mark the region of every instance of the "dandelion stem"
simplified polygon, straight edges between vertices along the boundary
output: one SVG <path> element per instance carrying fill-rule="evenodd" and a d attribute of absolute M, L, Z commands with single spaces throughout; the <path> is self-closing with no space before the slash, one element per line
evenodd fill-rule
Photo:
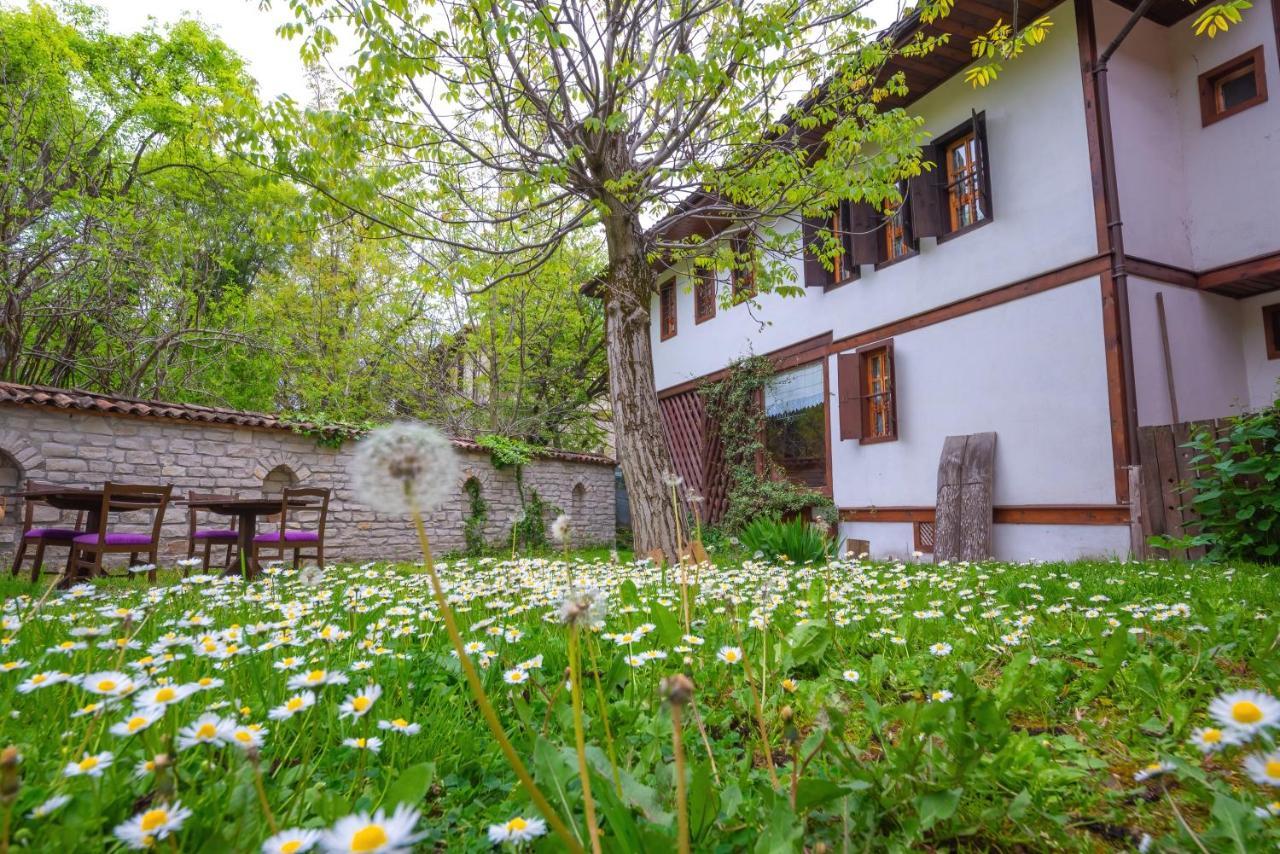
<path fill-rule="evenodd" d="M 466 652 L 451 609 L 445 597 L 439 577 L 435 569 L 428 538 L 420 510 L 412 494 L 407 494 L 408 500 L 435 598 L 449 637 L 457 653 L 462 671 L 481 714 L 516 776 L 552 829 L 570 851 L 582 854 L 582 846 L 542 793 L 507 737 L 503 728 L 486 696 L 483 686 Z"/>
<path fill-rule="evenodd" d="M 255 759 L 252 763 L 255 788 L 257 792 L 260 805 L 268 825 L 273 835 L 278 832 L 278 825 L 269 804 L 265 790 L 262 775 L 258 762 Z"/>
<path fill-rule="evenodd" d="M 600 670 L 594 644 L 588 641 L 587 647 L 590 657 L 597 698 L 606 741 L 607 750 L 616 792 L 621 797 L 622 791 L 616 756 L 616 752 L 609 722 L 606 702 L 600 678 Z"/>
<path fill-rule="evenodd" d="M 707 732 L 695 702 L 691 702 L 691 710 L 693 714 L 693 718 L 708 756 L 709 763 L 717 788 L 721 785 L 717 767 Z"/>
<path fill-rule="evenodd" d="M 675 763 L 678 830 L 678 854 L 690 854 L 689 825 L 686 785 L 686 774 L 682 727 L 682 709 L 680 703 L 671 703 L 673 747 Z"/>
<path fill-rule="evenodd" d="M 601 854 L 594 803 L 585 751 L 585 739 L 583 721 L 583 709 L 581 660 L 579 630 L 578 625 L 572 625 L 570 629 L 569 642 L 569 651 L 572 706 L 575 734 L 576 749 L 583 794 L 587 833 L 594 854 Z"/>

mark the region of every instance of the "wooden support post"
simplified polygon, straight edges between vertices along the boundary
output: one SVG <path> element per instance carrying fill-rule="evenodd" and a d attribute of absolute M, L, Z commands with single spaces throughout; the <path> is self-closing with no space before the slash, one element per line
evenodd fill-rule
<path fill-rule="evenodd" d="M 1147 545 L 1146 516 L 1144 506 L 1142 466 L 1128 466 L 1129 498 L 1130 553 L 1132 558 L 1140 560 L 1147 558 L 1149 551 Z"/>

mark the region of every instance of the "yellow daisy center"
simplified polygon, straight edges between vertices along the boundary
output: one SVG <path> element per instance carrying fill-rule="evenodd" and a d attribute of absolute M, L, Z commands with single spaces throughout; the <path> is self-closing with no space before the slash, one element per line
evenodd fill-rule
<path fill-rule="evenodd" d="M 197 729 L 196 737 L 202 739 L 212 739 L 216 734 L 216 728 L 214 724 L 206 722 Z"/>
<path fill-rule="evenodd" d="M 136 716 L 129 719 L 127 723 L 127 728 L 130 733 L 135 732 L 147 725 L 148 719 L 141 716 Z"/>
<path fill-rule="evenodd" d="M 1272 759 L 1267 762 L 1264 769 L 1267 776 L 1273 779 L 1280 779 L 1280 760 Z"/>
<path fill-rule="evenodd" d="M 235 732 L 234 737 L 239 741 L 243 743 L 252 741 L 252 734 L 246 730 L 239 730 Z"/>
<path fill-rule="evenodd" d="M 356 739 L 356 745 L 361 748 L 366 747 L 367 741 L 365 738 L 361 737 Z"/>
<path fill-rule="evenodd" d="M 389 837 L 381 826 L 374 824 L 361 829 L 352 836 L 350 848 L 352 852 L 374 852 L 388 843 Z"/>
<path fill-rule="evenodd" d="M 1262 718 L 1262 710 L 1256 704 L 1251 701 L 1243 700 L 1233 704 L 1231 708 L 1231 715 L 1234 720 L 1240 723 L 1249 724 L 1253 724 L 1259 722 Z"/>
<path fill-rule="evenodd" d="M 299 710 L 303 705 L 303 699 L 299 696 L 295 696 L 286 702 L 286 709 L 291 712 Z"/>
<path fill-rule="evenodd" d="M 280 854 L 293 854 L 299 850 L 302 844 L 302 840 L 289 840 L 281 845 L 279 848 Z"/>
<path fill-rule="evenodd" d="M 361 695 L 355 698 L 352 703 L 353 709 L 359 712 L 364 712 L 369 708 L 372 702 L 369 697 Z"/>
<path fill-rule="evenodd" d="M 314 683 L 323 680 L 325 673 L 321 670 L 315 670 L 308 672 L 307 681 Z"/>
<path fill-rule="evenodd" d="M 1202 735 L 1202 739 L 1205 743 L 1214 744 L 1219 743 L 1222 738 L 1222 734 L 1220 730 L 1213 728 L 1206 729 Z"/>
<path fill-rule="evenodd" d="M 151 831 L 166 824 L 169 819 L 168 811 L 161 809 L 148 810 L 142 817 L 141 822 L 142 831 Z"/>
<path fill-rule="evenodd" d="M 203 677 L 198 680 L 198 684 L 202 687 L 207 687 L 213 683 L 213 679 L 209 677 Z"/>
<path fill-rule="evenodd" d="M 117 684 L 114 680 L 108 679 L 98 681 L 97 688 L 100 691 L 108 692 L 113 691 L 117 688 Z"/>
<path fill-rule="evenodd" d="M 521 817 L 515 817 L 506 824 L 506 830 L 516 832 L 525 830 L 528 826 L 528 822 Z"/>
<path fill-rule="evenodd" d="M 157 691 L 154 698 L 156 702 L 164 703 L 165 702 L 170 702 L 176 698 L 176 691 L 169 687 L 163 687 Z"/>
<path fill-rule="evenodd" d="M 100 760 L 95 756 L 84 757 L 78 764 L 79 771 L 85 772 L 90 771 L 98 766 Z"/>
<path fill-rule="evenodd" d="M 35 684 L 38 684 L 46 681 L 47 677 L 43 674 L 37 674 L 33 676 L 31 681 Z"/>
<path fill-rule="evenodd" d="M 407 727 L 409 725 L 407 720 L 402 718 L 398 718 L 391 722 L 395 726 L 401 728 Z"/>

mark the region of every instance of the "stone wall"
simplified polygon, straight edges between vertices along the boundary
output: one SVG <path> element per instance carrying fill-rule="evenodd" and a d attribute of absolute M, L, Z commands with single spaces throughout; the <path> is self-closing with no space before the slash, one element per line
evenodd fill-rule
<path fill-rule="evenodd" d="M 326 528 L 326 558 L 348 561 L 415 559 L 420 550 L 407 520 L 373 512 L 351 494 L 347 469 L 354 443 L 336 449 L 318 446 L 313 439 L 282 429 L 191 423 L 173 419 L 90 414 L 45 408 L 0 404 L 0 499 L 5 500 L 6 517 L 0 521 L 0 567 L 7 567 L 21 524 L 22 502 L 8 496 L 25 480 L 91 487 L 106 482 L 173 484 L 175 500 L 189 491 L 233 493 L 243 495 L 276 494 L 288 484 L 333 488 Z M 611 464 L 593 459 L 536 458 L 523 472 L 526 494 L 535 489 L 545 501 L 574 516 L 574 544 L 608 544 L 614 540 L 614 472 Z M 463 523 L 470 504 L 462 485 L 471 477 L 478 479 L 489 510 L 485 536 L 496 545 L 509 536 L 511 520 L 520 504 L 513 471 L 494 469 L 487 452 L 459 449 L 463 471 L 452 500 L 429 514 L 427 524 L 437 554 L 464 548 Z M 187 509 L 172 502 L 165 517 L 164 552 L 170 556 L 185 556 L 187 547 Z M 201 514 L 201 527 L 225 527 L 227 518 Z M 55 519 L 57 511 L 40 506 L 36 521 Z M 115 527 L 129 528 L 122 516 Z"/>

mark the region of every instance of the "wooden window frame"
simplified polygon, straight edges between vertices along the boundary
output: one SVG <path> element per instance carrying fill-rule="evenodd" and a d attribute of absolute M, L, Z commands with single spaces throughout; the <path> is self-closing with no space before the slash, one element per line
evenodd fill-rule
<path fill-rule="evenodd" d="M 859 387 L 860 399 L 859 414 L 862 424 L 860 444 L 873 444 L 898 440 L 898 431 L 896 399 L 896 373 L 893 356 L 893 345 L 891 340 L 860 348 L 856 351 L 858 355 Z M 883 367 L 888 373 L 886 389 L 877 393 L 871 389 L 869 381 L 870 369 L 874 359 L 883 355 Z M 883 404 L 887 431 L 881 434 L 872 434 L 874 411 L 870 404 L 872 398 L 878 396 L 887 398 Z"/>
<path fill-rule="evenodd" d="M 714 269 L 704 269 L 695 272 L 694 291 L 694 317 L 695 325 L 711 320 L 716 316 L 717 308 L 717 277 Z M 709 300 L 705 300 L 707 288 L 711 291 Z"/>
<path fill-rule="evenodd" d="M 833 259 L 833 268 L 831 280 L 824 285 L 823 292 L 828 292 L 860 279 L 861 271 L 860 265 L 853 263 L 853 229 L 851 221 L 851 211 L 849 203 L 843 201 L 831 214 L 828 224 L 833 234 L 840 242 L 843 251 Z"/>
<path fill-rule="evenodd" d="M 897 386 L 898 374 L 895 363 L 893 339 L 883 339 L 852 351 L 837 355 L 837 389 L 839 404 L 840 440 L 856 440 L 861 444 L 875 444 L 899 440 L 900 428 L 897 407 Z M 888 369 L 887 410 L 889 431 L 881 435 L 871 435 L 870 426 L 871 407 L 867 403 L 872 396 L 866 380 L 870 359 L 881 352 L 885 353 Z"/>
<path fill-rule="evenodd" d="M 659 316 L 660 340 L 665 341 L 676 336 L 678 329 L 678 320 L 677 303 L 674 280 L 670 280 L 659 287 Z M 669 325 L 668 327 L 668 300 L 670 300 Z"/>
<path fill-rule="evenodd" d="M 941 135 L 926 150 L 927 159 L 935 164 L 931 171 L 912 180 L 913 191 L 930 195 L 931 204 L 919 206 L 924 209 L 935 208 L 934 216 L 939 220 L 934 227 L 915 228 L 915 236 L 935 236 L 938 245 L 989 224 L 995 218 L 990 178 L 991 170 L 988 135 L 986 128 L 985 113 L 974 112 L 970 119 Z M 950 193 L 950 159 L 948 155 L 955 143 L 970 136 L 974 138 L 977 203 L 983 217 L 963 227 L 952 228 Z M 922 199 L 913 203 L 913 226 L 920 226 L 915 220 L 916 206 Z"/>
<path fill-rule="evenodd" d="M 1280 340 L 1277 340 L 1276 331 L 1277 320 L 1280 315 L 1280 303 L 1275 303 L 1262 307 L 1264 335 L 1268 360 L 1280 359 Z"/>
<path fill-rule="evenodd" d="M 735 303 L 748 301 L 757 295 L 755 280 L 755 248 L 749 235 L 738 234 L 731 238 L 734 257 L 730 272 L 731 291 Z M 739 259 L 739 255 L 747 255 L 745 263 Z"/>
<path fill-rule="evenodd" d="M 1267 101 L 1268 97 L 1263 46 L 1259 46 L 1199 75 L 1198 86 L 1203 128 Z M 1256 94 L 1251 98 L 1224 110 L 1219 108 L 1219 91 L 1223 83 L 1241 76 L 1251 70 L 1256 82 Z"/>
<path fill-rule="evenodd" d="M 908 196 L 908 189 L 905 182 L 900 187 L 902 200 L 895 212 L 891 214 L 887 211 L 881 211 L 881 233 L 877 235 L 880 259 L 874 266 L 874 270 L 880 270 L 919 254 L 919 242 L 914 233 L 911 220 L 911 211 Z M 891 236 L 893 232 L 893 222 L 895 218 L 900 224 L 900 228 L 903 232 L 906 249 L 901 255 L 890 256 Z"/>

